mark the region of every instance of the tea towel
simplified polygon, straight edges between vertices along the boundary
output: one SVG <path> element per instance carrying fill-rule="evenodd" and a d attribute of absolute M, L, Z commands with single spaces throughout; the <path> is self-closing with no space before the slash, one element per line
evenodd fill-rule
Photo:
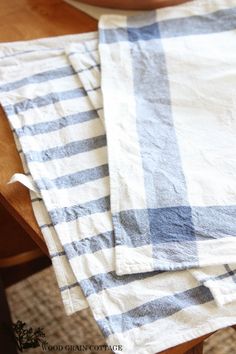
<path fill-rule="evenodd" d="M 55 257 L 62 260 L 61 266 L 65 269 L 69 261 L 76 283 L 68 285 L 69 289 L 80 286 L 97 322 L 109 344 L 122 346 L 122 353 L 155 353 L 217 329 L 236 323 L 236 308 L 232 298 L 221 298 L 223 302 L 232 301 L 220 307 L 221 301 L 216 302 L 214 296 L 218 295 L 216 290 L 214 294 L 209 289 L 211 284 L 234 284 L 235 265 L 201 268 L 185 271 L 167 271 L 159 270 L 143 273 L 118 276 L 116 272 L 116 252 L 117 242 L 110 210 L 110 162 L 107 158 L 107 146 L 109 155 L 110 143 L 106 141 L 107 127 L 106 100 L 101 101 L 99 76 L 98 45 L 97 39 L 89 41 L 71 47 L 64 45 L 68 38 L 64 38 L 63 49 L 60 53 L 41 49 L 30 53 L 21 62 L 20 57 L 10 52 L 10 63 L 0 70 L 1 84 L 1 103 L 18 138 L 30 173 L 39 191 L 51 222 L 50 226 L 55 232 L 60 242 L 61 249 Z M 161 17 L 195 10 L 189 4 L 158 12 Z M 102 86 L 105 77 L 102 70 Z M 91 88 L 85 82 L 86 75 Z M 85 69 L 86 60 L 91 62 Z"/>
<path fill-rule="evenodd" d="M 236 61 L 236 1 L 206 0 L 191 2 L 172 10 L 155 11 L 136 17 L 103 16 L 99 23 L 99 49 L 102 75 L 101 84 L 108 149 L 111 196 L 111 210 L 116 242 L 116 266 L 117 274 L 128 274 L 156 270 L 173 270 L 215 265 L 235 262 L 236 246 L 236 139 L 235 99 Z"/>
<path fill-rule="evenodd" d="M 13 79 L 14 83 L 12 87 L 7 86 L 1 88 L 1 95 L 5 90 L 12 97 L 13 103 L 17 101 L 16 97 L 21 96 L 30 99 L 29 92 L 40 89 L 40 84 L 47 87 L 46 83 L 55 80 L 56 85 L 63 81 L 65 85 L 69 77 L 74 73 L 68 64 L 67 70 L 64 66 L 60 72 L 53 64 L 53 71 L 43 70 L 43 74 L 32 76 L 31 69 L 38 61 L 51 58 L 55 55 L 60 57 L 64 52 L 64 46 L 71 42 L 81 42 L 87 39 L 97 38 L 97 33 L 88 33 L 90 34 L 62 36 L 20 42 L 2 43 L 0 47 L 0 52 L 1 82 L 10 82 L 11 78 L 6 72 L 13 70 Z M 58 283 L 66 313 L 71 314 L 88 306 L 87 302 L 75 277 L 68 260 L 63 256 L 64 252 L 60 241 L 51 221 L 50 217 L 40 194 L 40 192 L 36 195 L 34 191 L 30 192 L 32 205 L 35 216 L 43 235 L 48 248 Z M 22 163 L 25 174 L 31 181 L 32 178 L 21 144 L 14 128 L 12 126 L 12 131 Z M 57 122 L 52 122 L 52 131 L 63 127 L 63 119 L 59 120 L 59 112 Z M 20 76 L 19 70 L 23 70 L 24 74 Z M 39 123 L 43 112 L 38 117 Z M 51 90 L 51 86 L 45 89 Z M 38 111 L 43 108 L 37 107 Z M 27 67 L 24 73 L 24 67 Z M 40 132 L 40 123 L 38 126 Z M 71 125 L 73 120 L 72 116 Z"/>

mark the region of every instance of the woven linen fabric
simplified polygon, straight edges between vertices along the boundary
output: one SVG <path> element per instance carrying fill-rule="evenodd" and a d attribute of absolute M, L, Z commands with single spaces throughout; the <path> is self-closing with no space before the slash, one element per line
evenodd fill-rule
<path fill-rule="evenodd" d="M 28 41 L 8 43 L 2 43 L 0 47 L 0 82 L 11 82 L 11 76 L 7 73 L 12 71 L 13 84 L 12 87 L 3 84 L 0 90 L 1 102 L 5 101 L 3 95 L 9 95 L 14 103 L 19 101 L 24 102 L 38 96 L 38 92 L 44 93 L 42 91 L 51 92 L 53 83 L 46 84 L 53 80 L 55 87 L 59 84 L 58 88 L 60 92 L 65 86 L 66 90 L 70 84 L 68 78 L 72 78 L 73 85 L 73 70 L 67 62 L 60 71 L 55 64 L 50 63 L 52 70 L 46 70 L 46 66 L 35 74 L 32 72 L 37 72 L 36 68 L 38 64 L 42 66 L 50 59 L 63 57 L 65 45 L 71 42 L 78 42 L 88 39 L 97 38 L 97 34 L 93 33 L 83 35 L 74 35 L 54 37 Z M 71 314 L 88 306 L 87 302 L 74 275 L 61 244 L 39 191 L 36 195 L 34 191 L 30 191 L 32 205 L 35 216 L 43 235 L 49 251 L 64 305 L 67 314 Z M 76 120 L 79 121 L 79 114 L 64 119 L 60 111 L 54 112 L 50 119 L 52 131 L 61 129 L 67 125 L 72 124 L 76 124 Z M 32 177 L 26 159 L 20 140 L 20 135 L 14 127 L 15 122 L 17 129 L 19 125 L 16 118 L 12 127 L 12 131 L 23 166 L 25 174 L 32 181 Z M 41 118 L 44 113 L 44 105 L 39 103 L 37 111 L 37 118 L 33 117 L 25 118 L 22 123 L 24 127 L 34 119 L 40 124 L 36 123 L 35 128 L 31 127 L 32 135 L 37 138 L 37 127 L 39 134 L 44 132 L 40 129 L 44 122 Z M 45 126 L 48 120 L 45 118 Z M 46 135 L 46 139 L 50 136 Z M 35 147 L 37 143 L 35 139 Z"/>
<path fill-rule="evenodd" d="M 100 88 L 101 77 L 100 68 L 100 60 L 98 50 L 88 51 L 85 53 L 81 53 L 80 49 L 76 44 L 72 44 L 66 48 L 67 53 L 74 68 L 78 73 L 83 86 L 87 93 L 91 103 L 90 109 L 95 109 L 104 125 L 104 113 L 102 107 L 103 102 L 101 89 Z M 222 265 L 198 268 L 199 269 L 189 269 L 189 271 L 199 282 L 210 289 L 216 301 L 220 305 L 222 305 L 236 300 L 236 285 L 235 276 L 236 264 L 232 264 L 230 265 Z M 77 243 L 77 253 L 81 253 L 83 248 L 83 243 Z M 76 256 L 76 252 L 71 252 L 69 247 L 66 246 L 68 250 L 68 258 Z M 104 242 L 104 241 L 100 243 L 100 248 L 108 247 L 109 243 L 107 239 L 107 247 Z M 97 239 L 97 244 L 99 243 L 99 239 Z M 103 216 L 108 217 L 105 213 Z M 113 243 L 117 243 L 115 239 Z M 117 266 L 115 269 L 117 274 Z M 115 247 L 115 253 L 117 248 Z"/>
<path fill-rule="evenodd" d="M 6 50 L 11 44 L 2 47 L 4 65 L 0 70 L 0 100 L 20 145 L 30 174 L 42 199 L 40 200 L 46 211 L 45 217 L 49 217 L 46 228 L 52 230 L 58 239 L 51 239 L 53 244 L 59 241 L 56 253 L 52 254 L 58 261 L 62 273 L 70 265 L 70 270 L 73 274 L 73 282 L 67 281 L 66 290 L 78 289 L 78 293 L 71 300 L 70 312 L 76 300 L 90 306 L 93 314 L 109 345 L 123 345 L 122 352 L 128 354 L 152 354 L 215 330 L 236 323 L 235 282 L 235 265 L 221 265 L 212 268 L 208 267 L 173 272 L 160 270 L 130 275 L 117 276 L 117 240 L 110 208 L 113 191 L 110 187 L 110 161 L 107 157 L 107 146 L 110 157 L 110 139 L 106 143 L 107 117 L 107 103 L 101 95 L 101 87 L 108 78 L 103 70 L 101 79 L 97 36 L 90 42 L 87 37 L 79 37 L 58 39 L 57 44 L 61 41 L 60 50 L 48 50 L 43 45 L 34 52 L 32 42 L 25 46 L 28 53 L 21 54 Z M 159 16 L 172 16 L 179 13 L 196 11 L 188 5 L 159 11 Z M 111 88 L 111 97 L 116 95 L 116 91 Z M 149 17 L 153 16 L 153 12 L 147 14 L 147 22 Z M 229 292 L 221 287 L 227 284 Z M 124 66 L 120 66 L 120 73 L 123 74 Z M 86 300 L 79 293 L 80 287 Z M 111 113 L 118 107 L 114 104 Z M 216 292 L 212 291 L 215 283 Z M 42 211 L 37 208 L 39 216 Z M 105 21 L 114 20 L 108 17 Z"/>
<path fill-rule="evenodd" d="M 236 0 L 219 0 L 203 1 L 199 0 L 187 3 L 176 8 L 150 12 L 139 17 L 103 16 L 99 23 L 99 49 L 101 64 L 105 124 L 107 137 L 111 195 L 111 208 L 116 244 L 116 266 L 117 274 L 128 274 L 156 270 L 173 270 L 215 265 L 235 262 L 236 246 L 236 139 L 235 98 L 236 62 Z"/>

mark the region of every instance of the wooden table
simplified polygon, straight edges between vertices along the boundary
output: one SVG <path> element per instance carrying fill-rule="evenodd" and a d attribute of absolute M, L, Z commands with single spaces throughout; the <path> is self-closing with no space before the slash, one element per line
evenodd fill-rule
<path fill-rule="evenodd" d="M 27 40 L 50 36 L 79 33 L 93 31 L 97 29 L 97 21 L 60 0 L 1 0 L 0 5 L 0 42 L 8 41 Z M 7 120 L 2 110 L 0 110 L 0 202 L 25 230 L 38 245 L 45 254 L 48 254 L 47 249 L 40 230 L 34 217 L 30 201 L 29 194 L 26 189 L 18 183 L 6 185 L 12 175 L 17 172 L 23 172 L 23 170 Z M 207 335 L 162 352 L 164 354 L 201 353 L 201 342 L 210 335 Z"/>

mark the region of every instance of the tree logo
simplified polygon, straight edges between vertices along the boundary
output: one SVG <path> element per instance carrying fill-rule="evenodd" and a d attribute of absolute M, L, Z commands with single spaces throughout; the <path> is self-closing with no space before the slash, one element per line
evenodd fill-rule
<path fill-rule="evenodd" d="M 45 333 L 43 332 L 43 328 L 38 327 L 38 328 L 33 329 L 32 327 L 27 327 L 25 323 L 19 320 L 17 322 L 12 324 L 12 329 L 14 337 L 17 347 L 20 352 L 24 352 L 24 349 L 33 348 L 39 347 L 47 344 Z"/>

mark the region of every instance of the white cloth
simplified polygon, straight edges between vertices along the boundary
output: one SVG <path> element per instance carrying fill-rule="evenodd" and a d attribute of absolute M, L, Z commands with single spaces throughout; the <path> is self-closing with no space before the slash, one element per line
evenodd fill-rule
<path fill-rule="evenodd" d="M 143 18 L 103 17 L 101 24 L 99 49 L 97 34 L 72 36 L 24 43 L 4 44 L 0 45 L 0 100 L 20 145 L 19 149 L 25 166 L 25 173 L 33 179 L 42 198 L 33 203 L 37 219 L 42 229 L 51 254 L 66 308 L 68 314 L 89 305 L 99 326 L 110 345 L 122 345 L 124 354 L 152 354 L 226 326 L 236 324 L 235 279 L 234 265 L 222 265 L 177 271 L 156 270 L 151 272 L 123 275 L 116 275 L 128 269 L 118 270 L 119 265 L 117 240 L 114 230 L 114 203 L 118 201 L 126 207 L 120 211 L 127 211 L 127 201 L 133 207 L 134 198 L 126 199 L 127 195 L 134 196 L 138 202 L 142 201 L 143 184 L 134 184 L 140 177 L 131 165 L 138 161 L 134 158 L 128 166 L 131 150 L 137 151 L 134 143 L 135 123 L 132 118 L 139 116 L 133 105 L 133 100 L 136 96 L 145 109 L 143 117 L 152 117 L 152 103 L 157 102 L 165 106 L 176 98 L 174 94 L 169 102 L 165 97 L 166 72 L 163 67 L 159 72 L 159 90 L 153 91 L 151 85 L 156 77 L 156 55 L 161 59 L 160 52 L 151 51 L 161 38 L 157 29 L 161 24 L 170 37 L 163 40 L 180 46 L 183 36 L 176 32 L 176 19 L 190 19 L 198 31 L 206 30 L 209 20 L 212 28 L 221 31 L 215 24 L 212 13 L 226 11 L 224 20 L 219 22 L 231 27 L 236 22 L 235 9 L 235 1 L 211 1 L 209 5 L 200 1 L 146 14 Z M 142 251 L 134 256 L 135 248 L 133 235 L 128 233 L 130 227 L 134 234 L 146 225 L 139 225 L 138 212 L 130 223 L 124 223 L 124 228 L 130 237 L 130 250 L 121 254 L 126 261 L 144 260 L 151 255 Z M 145 59 L 134 74 L 144 74 L 138 84 L 124 77 L 124 72 L 130 77 L 131 57 L 123 56 L 123 49 L 128 55 L 142 54 Z M 113 173 L 119 158 L 124 180 L 118 181 L 119 194 L 114 184 L 116 177 Z M 126 179 L 133 170 L 134 188 L 128 181 L 130 194 L 125 192 Z M 113 156 L 118 147 L 117 137 L 123 141 L 124 154 Z M 183 249 L 179 248 L 178 253 L 182 258 L 181 268 L 185 260 Z M 228 36 L 233 27 L 224 28 L 222 35 Z M 179 103 L 179 108 L 185 107 L 186 96 Z M 195 33 L 188 38 L 200 39 L 201 35 Z M 177 234 L 182 242 L 183 235 L 181 227 Z M 161 164 L 161 172 L 168 166 L 168 162 Z M 223 256 L 231 251 L 227 243 Z M 145 76 L 152 68 L 153 77 Z M 169 260 L 173 262 L 170 243 Z M 183 220 L 183 225 L 188 225 L 188 218 Z M 177 181 L 181 176 L 176 168 Z M 145 85 L 145 90 L 134 92 Z M 166 140 L 172 142 L 171 133 Z M 163 140 L 156 139 L 157 146 Z M 108 91 L 107 83 L 113 84 Z M 191 247 L 190 260 L 194 255 Z M 184 41 L 187 49 L 192 47 Z M 192 84 L 200 85 L 197 79 Z M 100 55 L 102 73 L 100 77 Z M 153 33 L 160 36 L 153 39 Z M 194 73 L 188 69 L 190 77 Z M 129 131 L 128 139 L 123 139 Z M 172 193 L 167 193 L 166 197 L 171 197 Z M 124 218 L 120 218 L 117 222 L 123 222 Z M 127 130 L 127 124 L 133 129 Z M 159 132 L 167 134 L 165 129 Z M 220 225 L 216 217 L 215 224 Z M 117 69 L 120 74 L 117 79 Z M 173 227 L 171 219 L 169 226 Z"/>

